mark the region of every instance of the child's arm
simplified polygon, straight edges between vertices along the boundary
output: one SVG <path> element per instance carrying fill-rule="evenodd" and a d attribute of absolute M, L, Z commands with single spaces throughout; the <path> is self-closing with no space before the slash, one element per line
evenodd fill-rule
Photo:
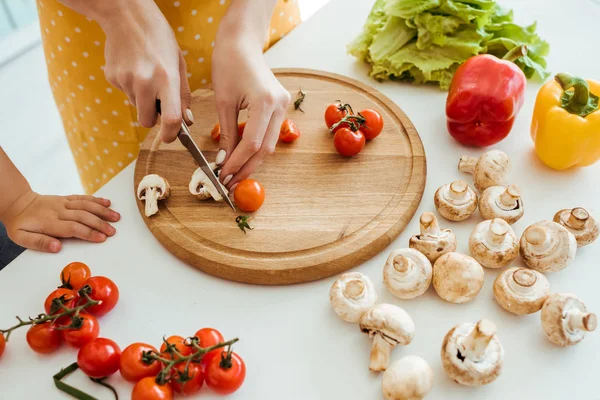
<path fill-rule="evenodd" d="M 0 220 L 5 226 L 9 237 L 16 243 L 23 247 L 48 252 L 58 252 L 61 248 L 61 244 L 58 238 L 69 238 L 74 237 L 93 242 L 104 242 L 107 237 L 115 234 L 115 229 L 106 221 L 115 222 L 120 219 L 120 215 L 109 208 L 110 200 L 83 195 L 59 196 L 41 195 L 33 191 L 24 177 L 15 166 L 0 146 L 0 215 Z"/>

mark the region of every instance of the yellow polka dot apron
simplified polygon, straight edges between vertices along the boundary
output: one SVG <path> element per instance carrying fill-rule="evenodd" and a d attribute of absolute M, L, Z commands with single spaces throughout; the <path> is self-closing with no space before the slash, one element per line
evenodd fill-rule
<path fill-rule="evenodd" d="M 136 158 L 141 144 L 148 131 L 137 123 L 137 111 L 129 102 L 125 94 L 111 86 L 104 77 L 104 47 L 105 35 L 95 22 L 73 11 L 54 0 L 37 0 L 42 37 L 51 88 L 62 119 L 65 131 L 86 193 L 93 193 Z M 191 1 L 155 0 L 172 27 L 187 64 L 188 80 L 192 91 L 210 82 L 211 73 L 211 57 L 218 24 L 224 15 L 230 0 L 205 0 Z M 300 22 L 298 7 L 295 0 L 279 0 L 273 15 L 270 30 L 270 45 L 278 40 Z"/>

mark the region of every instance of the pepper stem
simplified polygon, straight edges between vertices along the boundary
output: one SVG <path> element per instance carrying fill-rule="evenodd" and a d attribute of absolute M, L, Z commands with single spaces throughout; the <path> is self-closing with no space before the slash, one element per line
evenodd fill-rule
<path fill-rule="evenodd" d="M 519 58 L 526 56 L 528 52 L 527 46 L 524 45 L 520 45 L 515 47 L 505 54 L 505 56 L 501 59 L 508 61 L 514 62 Z"/>
<path fill-rule="evenodd" d="M 555 76 L 555 79 L 562 88 L 563 89 L 563 93 L 561 97 L 561 107 L 569 113 L 584 117 L 598 110 L 598 96 L 590 92 L 589 85 L 584 79 L 572 76 L 566 73 L 560 73 Z M 569 91 L 569 89 L 573 89 L 573 91 Z"/>

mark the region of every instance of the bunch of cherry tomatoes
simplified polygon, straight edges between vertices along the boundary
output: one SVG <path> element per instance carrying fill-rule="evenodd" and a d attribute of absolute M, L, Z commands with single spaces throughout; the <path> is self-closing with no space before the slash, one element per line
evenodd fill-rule
<path fill-rule="evenodd" d="M 364 147 L 367 140 L 371 140 L 377 137 L 383 131 L 383 119 L 378 111 L 371 109 L 365 109 L 355 114 L 349 104 L 344 104 L 340 101 L 336 101 L 327 107 L 325 113 L 325 122 L 331 133 L 334 133 L 334 145 L 337 151 L 340 155 L 348 157 L 353 156 L 361 152 Z"/>

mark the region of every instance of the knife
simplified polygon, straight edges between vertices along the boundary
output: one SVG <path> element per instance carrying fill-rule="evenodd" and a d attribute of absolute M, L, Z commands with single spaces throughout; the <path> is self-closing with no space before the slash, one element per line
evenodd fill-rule
<path fill-rule="evenodd" d="M 188 127 L 184 120 L 182 120 L 180 129 L 177 137 L 180 141 L 187 149 L 194 159 L 197 164 L 206 175 L 229 206 L 236 212 L 236 208 L 226 192 L 206 159 L 192 138 Z M 160 114 L 161 110 L 160 100 L 156 101 L 157 112 Z"/>

